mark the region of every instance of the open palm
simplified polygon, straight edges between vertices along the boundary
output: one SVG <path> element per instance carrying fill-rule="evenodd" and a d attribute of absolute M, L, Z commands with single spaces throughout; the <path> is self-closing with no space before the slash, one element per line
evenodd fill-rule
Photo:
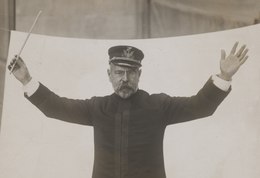
<path fill-rule="evenodd" d="M 226 52 L 223 50 L 221 50 L 221 57 L 220 64 L 221 76 L 224 78 L 222 79 L 231 80 L 233 75 L 237 72 L 240 67 L 248 58 L 247 54 L 248 50 L 244 44 L 236 53 L 237 45 L 238 47 L 238 42 L 236 42 L 233 47 L 229 55 L 226 58 Z"/>

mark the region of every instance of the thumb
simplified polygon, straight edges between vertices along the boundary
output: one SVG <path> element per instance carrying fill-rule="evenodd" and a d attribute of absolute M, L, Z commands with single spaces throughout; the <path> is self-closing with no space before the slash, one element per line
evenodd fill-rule
<path fill-rule="evenodd" d="M 225 60 L 226 56 L 226 54 L 225 50 L 222 49 L 221 52 L 221 60 Z"/>
<path fill-rule="evenodd" d="M 24 64 L 23 60 L 19 57 L 16 62 L 19 66 L 24 65 Z"/>
<path fill-rule="evenodd" d="M 25 68 L 27 68 L 26 64 L 25 63 L 21 57 L 19 57 L 16 62 L 17 66 Z"/>

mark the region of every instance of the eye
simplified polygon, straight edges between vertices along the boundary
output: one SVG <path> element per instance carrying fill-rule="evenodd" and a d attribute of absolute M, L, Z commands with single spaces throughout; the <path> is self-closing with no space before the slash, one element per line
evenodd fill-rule
<path fill-rule="evenodd" d="M 116 69 L 115 74 L 119 75 L 123 75 L 124 73 L 124 71 L 117 70 Z"/>
<path fill-rule="evenodd" d="M 130 75 L 133 75 L 137 74 L 137 70 L 132 70 L 128 71 L 129 76 Z"/>

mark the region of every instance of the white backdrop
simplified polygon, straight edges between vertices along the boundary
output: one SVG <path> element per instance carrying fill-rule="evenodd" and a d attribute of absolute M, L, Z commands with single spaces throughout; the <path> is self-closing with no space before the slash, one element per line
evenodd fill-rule
<path fill-rule="evenodd" d="M 260 25 L 220 32 L 189 36 L 142 40 L 96 40 L 65 38 L 37 35 L 32 34 L 23 52 L 22 56 L 35 79 L 40 81 L 61 96 L 73 98 L 89 98 L 94 95 L 103 96 L 113 92 L 106 73 L 108 66 L 108 59 L 107 50 L 110 46 L 122 44 L 133 45 L 142 49 L 145 55 L 140 83 L 140 88 L 152 93 L 164 92 L 171 95 L 180 96 L 189 96 L 196 93 L 211 75 L 219 72 L 220 49 L 226 49 L 228 54 L 235 41 L 248 45 L 250 57 L 233 79 L 232 86 L 233 90 L 223 103 L 219 107 L 214 115 L 208 118 L 174 125 L 167 127 L 164 142 L 164 152 L 167 178 L 258 178 L 260 174 L 260 123 L 259 119 L 260 111 L 260 41 L 259 37 Z M 91 127 L 72 124 L 47 118 L 24 98 L 21 84 L 11 75 L 7 73 L 6 78 L 2 124 L 0 139 L 0 177 L 17 178 L 75 178 L 82 178 L 91 177 L 93 160 L 93 131 Z M 27 34 L 19 32 L 12 32 L 9 54 L 9 61 L 19 50 Z"/>

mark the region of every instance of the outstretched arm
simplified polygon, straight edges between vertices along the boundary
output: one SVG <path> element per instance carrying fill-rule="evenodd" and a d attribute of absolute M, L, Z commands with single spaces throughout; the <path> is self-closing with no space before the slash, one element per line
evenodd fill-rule
<path fill-rule="evenodd" d="M 82 100 L 70 99 L 63 97 L 58 96 L 43 85 L 36 81 L 33 81 L 28 69 L 26 65 L 23 60 L 20 58 L 15 62 L 16 59 L 13 59 L 8 67 L 9 71 L 13 68 L 12 72 L 16 79 L 22 83 L 25 88 L 25 97 L 40 110 L 48 117 L 55 118 L 63 121 L 80 124 L 87 125 L 92 125 L 91 112 L 91 107 L 93 103 L 93 100 L 85 99 L 87 100 Z"/>
<path fill-rule="evenodd" d="M 213 81 L 209 80 L 204 86 L 196 95 L 189 97 L 166 97 L 166 108 L 165 112 L 168 117 L 168 124 L 170 124 L 188 121 L 200 118 L 209 116 L 213 114 L 219 105 L 225 98 L 231 90 L 230 86 L 227 91 L 222 89 L 219 85 L 221 81 L 216 82 L 213 78 Z M 238 47 L 238 42 L 236 42 L 233 47 L 229 55 L 226 58 L 226 53 L 223 49 L 221 52 L 220 69 L 221 73 L 216 76 L 226 81 L 231 81 L 233 76 L 239 69 L 242 65 L 248 58 L 247 54 L 248 50 L 244 44 L 236 53 L 237 45 Z"/>

